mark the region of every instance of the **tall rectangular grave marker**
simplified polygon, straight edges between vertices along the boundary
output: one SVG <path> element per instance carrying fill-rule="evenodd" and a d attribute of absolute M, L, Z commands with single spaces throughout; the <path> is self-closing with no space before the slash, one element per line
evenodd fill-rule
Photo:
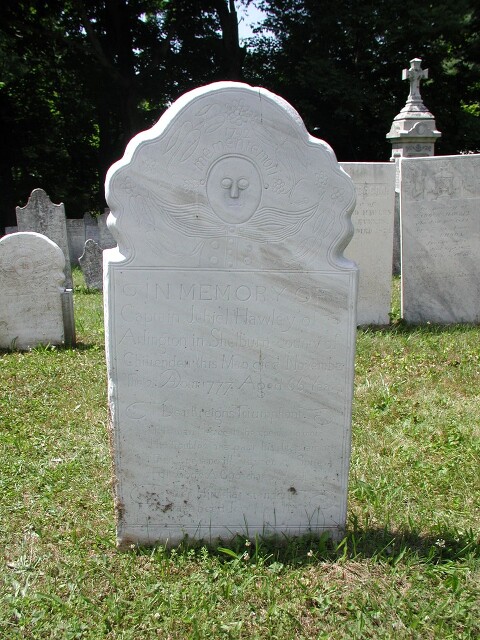
<path fill-rule="evenodd" d="M 46 236 L 61 248 L 65 257 L 65 284 L 66 288 L 72 288 L 73 284 L 72 280 L 65 210 L 63 203 L 57 205 L 52 203 L 49 197 L 43 189 L 38 188 L 33 190 L 25 207 L 16 207 L 16 213 L 19 232 L 35 232 Z"/>
<path fill-rule="evenodd" d="M 444 324 L 453 323 L 479 323 L 480 316 L 480 155 L 465 155 L 401 159 L 401 234 L 402 256 L 402 314 L 406 321 L 416 324 L 428 322 Z"/>
<path fill-rule="evenodd" d="M 359 268 L 359 281 L 357 315 L 357 324 L 362 325 L 387 325 L 390 320 L 392 275 L 393 234 L 395 199 L 395 179 L 396 169 L 394 163 L 341 163 L 342 167 L 352 179 L 356 189 L 356 206 L 351 218 L 355 229 L 354 236 L 345 252 L 347 257 L 356 262 Z"/>
<path fill-rule="evenodd" d="M 104 252 L 106 337 L 118 537 L 119 545 L 177 542 L 184 537 L 211 539 L 270 533 L 297 534 L 328 531 L 338 538 L 345 526 L 353 380 L 357 267 L 341 255 L 352 233 L 350 215 L 354 205 L 354 187 L 326 143 L 309 136 L 298 114 L 285 101 L 265 90 L 235 83 L 218 83 L 192 91 L 178 100 L 151 130 L 139 134 L 129 143 L 123 159 L 111 167 L 107 177 L 107 201 L 111 210 L 110 227 L 119 247 Z"/>

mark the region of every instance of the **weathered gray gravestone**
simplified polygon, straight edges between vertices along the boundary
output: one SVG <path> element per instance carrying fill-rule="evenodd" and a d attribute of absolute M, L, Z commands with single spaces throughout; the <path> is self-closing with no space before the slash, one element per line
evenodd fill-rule
<path fill-rule="evenodd" d="M 85 241 L 90 239 L 94 240 L 98 245 L 100 238 L 97 219 L 92 214 L 88 212 L 84 214 L 85 237 Z"/>
<path fill-rule="evenodd" d="M 480 323 L 480 154 L 408 159 L 401 159 L 401 218 L 402 240 L 402 314 L 406 321 L 417 324 L 429 322 L 442 324 L 449 323 Z"/>
<path fill-rule="evenodd" d="M 46 236 L 32 232 L 21 232 L 5 236 L 0 239 L 0 348 L 11 348 L 26 349 L 42 344 L 74 344 L 73 306 L 72 291 L 66 292 L 63 285 L 65 280 L 65 258 L 61 249 Z"/>
<path fill-rule="evenodd" d="M 185 537 L 212 539 L 272 533 L 297 534 L 328 531 L 338 538 L 345 526 L 353 379 L 357 267 L 341 255 L 352 233 L 350 215 L 354 205 L 354 188 L 328 145 L 308 135 L 298 114 L 285 101 L 265 90 L 235 83 L 218 83 L 192 91 L 178 100 L 152 129 L 136 136 L 129 144 L 122 160 L 111 167 L 107 177 L 107 201 L 111 210 L 111 228 L 119 248 L 105 251 L 105 315 L 118 545 L 175 543 Z"/>
<path fill-rule="evenodd" d="M 105 212 L 95 218 L 89 213 L 85 214 L 83 219 L 66 219 L 71 265 L 77 265 L 79 260 L 83 253 L 86 240 L 92 239 L 101 249 L 112 248 L 117 245 L 106 225 L 107 213 Z"/>
<path fill-rule="evenodd" d="M 79 259 L 80 266 L 85 279 L 86 286 L 90 289 L 103 290 L 103 249 L 93 240 L 90 239 L 85 242 L 83 255 Z"/>
<path fill-rule="evenodd" d="M 49 197 L 43 189 L 34 189 L 25 207 L 16 207 L 16 214 L 19 232 L 35 232 L 46 236 L 59 246 L 63 252 L 65 257 L 65 288 L 73 288 L 71 270 L 65 212 L 63 203 L 57 205 L 52 203 Z"/>
<path fill-rule="evenodd" d="M 342 167 L 353 180 L 356 190 L 356 206 L 351 218 L 356 232 L 346 251 L 346 256 L 356 262 L 359 268 L 359 283 L 357 313 L 357 325 L 387 325 L 390 320 L 392 279 L 391 272 L 393 245 L 393 232 L 395 197 L 395 165 L 391 163 L 341 163 Z"/>
<path fill-rule="evenodd" d="M 107 226 L 107 219 L 109 213 L 105 212 L 99 216 L 97 220 L 98 226 L 99 241 L 98 243 L 102 250 L 115 247 L 116 243 L 112 235 Z"/>
<path fill-rule="evenodd" d="M 85 231 L 84 220 L 82 219 L 66 219 L 69 249 L 71 265 L 78 265 L 78 260 L 83 253 L 85 241 Z"/>

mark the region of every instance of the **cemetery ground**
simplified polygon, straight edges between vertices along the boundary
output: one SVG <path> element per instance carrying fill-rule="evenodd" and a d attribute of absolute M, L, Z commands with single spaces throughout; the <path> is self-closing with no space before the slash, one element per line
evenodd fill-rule
<path fill-rule="evenodd" d="M 399 321 L 397 281 L 391 328 L 358 330 L 347 536 L 338 543 L 316 538 L 270 540 L 241 538 L 222 544 L 116 551 L 107 422 L 106 380 L 101 293 L 85 290 L 79 270 L 74 271 L 78 346 L 72 349 L 42 347 L 21 353 L 0 352 L 1 493 L 0 526 L 3 552 L 0 597 L 0 638 L 120 639 L 187 638 L 449 638 L 462 639 L 480 637 L 479 465 L 480 326 L 407 327 Z"/>

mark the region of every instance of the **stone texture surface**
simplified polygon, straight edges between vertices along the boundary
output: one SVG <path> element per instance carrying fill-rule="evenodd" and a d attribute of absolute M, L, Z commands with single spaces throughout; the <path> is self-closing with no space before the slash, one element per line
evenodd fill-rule
<path fill-rule="evenodd" d="M 409 81 L 410 88 L 408 97 L 405 105 L 398 115 L 394 118 L 390 132 L 386 136 L 392 145 L 392 159 L 397 159 L 401 157 L 420 157 L 433 155 L 435 142 L 441 136 L 441 132 L 437 130 L 434 117 L 424 104 L 420 92 L 420 83 L 422 79 L 428 78 L 428 70 L 421 69 L 421 59 L 415 58 L 410 61 L 410 68 L 402 70 L 402 78 Z"/>
<path fill-rule="evenodd" d="M 85 227 L 83 219 L 66 219 L 70 260 L 72 266 L 78 265 L 78 260 L 83 253 L 85 241 Z"/>
<path fill-rule="evenodd" d="M 353 184 L 339 166 L 330 147 L 308 135 L 297 113 L 284 101 L 265 90 L 235 83 L 219 83 L 190 92 L 178 100 L 152 129 L 133 138 L 123 157 L 107 174 L 107 201 L 111 210 L 112 231 L 119 248 L 104 251 L 106 339 L 119 546 L 180 541 L 184 535 L 206 539 L 229 538 L 237 534 L 329 532 L 339 538 L 345 525 L 353 379 L 357 269 L 342 253 L 352 233 L 350 218 L 355 199 Z"/>
<path fill-rule="evenodd" d="M 7 235 L 0 239 L 0 348 L 11 348 L 24 349 L 43 344 L 60 345 L 64 340 L 64 331 L 62 306 L 65 260 L 62 250 L 46 236 L 32 232 L 21 232 Z"/>
<path fill-rule="evenodd" d="M 85 213 L 83 218 L 84 222 L 85 234 L 85 241 L 92 239 L 98 244 L 100 240 L 100 236 L 98 226 L 97 218 L 90 213 Z"/>
<path fill-rule="evenodd" d="M 359 270 L 359 281 L 357 315 L 357 324 L 362 325 L 387 325 L 390 321 L 392 269 L 393 233 L 395 198 L 395 165 L 391 163 L 340 163 L 343 168 L 353 180 L 356 190 L 356 204 L 352 219 L 355 230 L 354 236 L 345 252 L 346 256 L 357 263 Z"/>
<path fill-rule="evenodd" d="M 406 321 L 413 323 L 433 323 L 480 322 L 480 155 L 466 155 L 411 159 L 402 159 L 401 164 L 402 282 L 402 314 Z"/>
<path fill-rule="evenodd" d="M 35 232 L 46 236 L 59 246 L 63 252 L 65 257 L 65 284 L 66 288 L 72 288 L 73 285 L 72 280 L 67 232 L 65 211 L 63 203 L 57 205 L 52 203 L 49 197 L 43 189 L 34 189 L 31 194 L 26 206 L 22 208 L 17 206 L 16 213 L 19 232 Z"/>
<path fill-rule="evenodd" d="M 103 250 L 95 241 L 90 239 L 85 242 L 83 255 L 79 259 L 80 266 L 85 279 L 86 286 L 91 289 L 103 290 Z"/>
<path fill-rule="evenodd" d="M 71 264 L 76 266 L 84 251 L 85 242 L 90 239 L 96 243 L 101 249 L 112 248 L 116 246 L 116 242 L 108 229 L 106 221 L 109 212 L 105 212 L 97 217 L 95 217 L 88 213 L 81 219 L 67 219 L 67 230 Z"/>
<path fill-rule="evenodd" d="M 395 204 L 394 221 L 393 244 L 392 273 L 395 277 L 401 275 L 401 252 L 400 229 L 400 194 L 399 188 L 395 190 Z M 399 171 L 397 168 L 397 173 L 399 176 Z"/>
<path fill-rule="evenodd" d="M 62 292 L 61 300 L 62 304 L 62 308 L 64 331 L 64 342 L 65 346 L 73 347 L 76 343 L 76 336 L 74 314 L 73 289 L 67 289 Z"/>
<path fill-rule="evenodd" d="M 99 241 L 98 243 L 102 250 L 116 247 L 116 242 L 113 237 L 107 226 L 107 222 L 108 212 L 105 212 L 99 216 L 97 220 L 98 226 Z"/>

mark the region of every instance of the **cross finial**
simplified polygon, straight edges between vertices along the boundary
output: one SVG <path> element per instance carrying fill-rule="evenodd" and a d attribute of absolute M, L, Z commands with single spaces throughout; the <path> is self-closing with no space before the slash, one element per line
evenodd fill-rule
<path fill-rule="evenodd" d="M 409 69 L 404 69 L 402 72 L 402 80 L 410 80 L 410 92 L 407 100 L 407 104 L 413 102 L 423 102 L 420 93 L 420 80 L 428 78 L 428 70 L 421 70 L 421 59 L 415 58 L 410 61 L 411 65 Z"/>

